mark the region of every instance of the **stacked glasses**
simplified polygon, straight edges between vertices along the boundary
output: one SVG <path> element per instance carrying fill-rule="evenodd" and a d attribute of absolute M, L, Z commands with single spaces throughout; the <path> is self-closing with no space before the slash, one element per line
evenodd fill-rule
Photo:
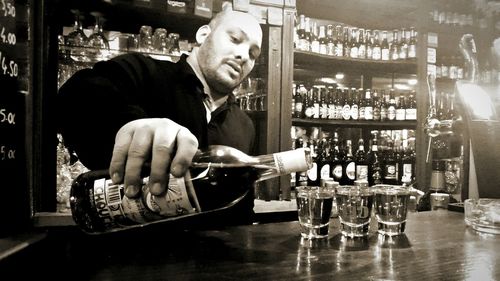
<path fill-rule="evenodd" d="M 393 236 L 403 234 L 405 229 L 407 216 L 408 206 L 410 199 L 410 191 L 402 186 L 392 185 L 376 185 L 371 187 L 365 182 L 361 181 L 351 185 L 344 185 L 333 188 L 328 186 L 322 187 L 313 187 L 307 186 L 297 187 L 297 205 L 302 238 L 323 238 L 328 237 L 328 232 L 333 200 L 336 200 L 341 232 L 343 236 L 352 238 L 368 236 L 372 214 L 377 221 L 377 233 L 387 236 Z"/>

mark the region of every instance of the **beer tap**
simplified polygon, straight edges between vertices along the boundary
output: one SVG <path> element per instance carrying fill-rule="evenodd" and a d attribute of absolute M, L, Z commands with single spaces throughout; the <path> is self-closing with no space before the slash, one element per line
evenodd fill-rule
<path fill-rule="evenodd" d="M 424 125 L 424 130 L 428 137 L 428 145 L 426 157 L 426 163 L 429 163 L 430 152 L 433 138 L 438 136 L 440 132 L 436 129 L 440 126 L 440 122 L 437 118 L 436 113 L 436 95 L 435 74 L 428 74 L 427 78 L 427 82 L 429 95 L 429 107 L 428 114 L 426 118 L 426 121 Z"/>

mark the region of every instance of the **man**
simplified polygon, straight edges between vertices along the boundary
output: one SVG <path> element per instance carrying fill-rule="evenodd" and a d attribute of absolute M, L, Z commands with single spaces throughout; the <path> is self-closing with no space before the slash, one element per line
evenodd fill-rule
<path fill-rule="evenodd" d="M 254 17 L 245 13 L 233 11 L 225 11 L 218 14 L 210 23 L 199 28 L 195 38 L 200 45 L 188 56 L 183 55 L 178 63 L 159 61 L 135 53 L 117 57 L 110 61 L 97 63 L 92 70 L 88 69 L 78 72 L 61 87 L 59 96 L 61 119 L 60 130 L 68 147 L 76 152 L 83 164 L 92 170 L 109 168 L 110 175 L 114 183 L 124 183 L 126 197 L 137 197 L 141 189 L 141 171 L 146 162 L 151 162 L 150 177 L 151 194 L 163 195 L 168 184 L 169 173 L 179 178 L 185 174 L 197 149 L 213 144 L 229 145 L 250 154 L 254 145 L 255 131 L 251 120 L 236 104 L 232 92 L 251 71 L 260 52 L 262 33 L 261 27 Z M 249 196 L 240 211 L 246 213 L 240 218 L 250 223 L 254 199 Z"/>

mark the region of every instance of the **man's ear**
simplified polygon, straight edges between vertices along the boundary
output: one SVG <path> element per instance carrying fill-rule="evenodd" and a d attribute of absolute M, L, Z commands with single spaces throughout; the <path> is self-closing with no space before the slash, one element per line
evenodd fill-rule
<path fill-rule="evenodd" d="M 210 33 L 211 31 L 211 27 L 210 29 L 209 25 L 202 25 L 197 31 L 196 36 L 196 40 L 198 44 L 202 44 Z"/>

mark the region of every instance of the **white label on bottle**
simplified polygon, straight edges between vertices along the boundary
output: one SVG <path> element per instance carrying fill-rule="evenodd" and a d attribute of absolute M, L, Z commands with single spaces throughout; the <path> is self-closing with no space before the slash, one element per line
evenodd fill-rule
<path fill-rule="evenodd" d="M 401 181 L 404 182 L 411 182 L 412 172 L 412 164 L 406 163 L 407 164 L 403 164 L 403 173 Z"/>
<path fill-rule="evenodd" d="M 342 175 L 342 166 L 340 165 L 335 165 L 334 169 L 333 167 L 333 171 L 332 173 L 335 179 L 341 179 Z"/>
<path fill-rule="evenodd" d="M 330 165 L 328 164 L 326 164 L 322 166 L 320 172 L 320 179 L 330 179 Z"/>
<path fill-rule="evenodd" d="M 393 165 L 389 164 L 385 166 L 385 179 L 397 179 L 397 169 L 396 165 Z"/>
<path fill-rule="evenodd" d="M 344 120 L 349 120 L 351 116 L 351 110 L 350 105 L 344 105 L 342 112 L 342 116 Z"/>
<path fill-rule="evenodd" d="M 417 118 L 417 109 L 415 108 L 409 108 L 407 109 L 406 110 L 406 120 L 416 120 Z"/>
<path fill-rule="evenodd" d="M 406 117 L 405 116 L 406 112 L 404 108 L 400 108 L 396 109 L 396 120 L 405 120 Z"/>
<path fill-rule="evenodd" d="M 356 179 L 359 180 L 367 180 L 368 178 L 368 166 L 366 165 L 356 165 Z"/>
<path fill-rule="evenodd" d="M 356 175 L 355 164 L 355 162 L 351 162 L 347 165 L 346 170 L 347 177 L 351 180 L 354 180 Z"/>
<path fill-rule="evenodd" d="M 303 147 L 297 149 L 283 152 L 275 153 L 273 155 L 276 169 L 278 174 L 282 175 L 291 173 L 292 172 L 306 171 L 308 169 L 308 165 L 307 160 L 305 156 L 306 154 Z"/>
<path fill-rule="evenodd" d="M 350 115 L 353 120 L 358 120 L 359 114 L 358 106 L 359 105 L 355 104 L 351 106 L 350 111 Z"/>
<path fill-rule="evenodd" d="M 318 176 L 317 173 L 317 164 L 315 163 L 313 163 L 312 168 L 307 171 L 307 175 L 309 180 L 314 181 L 316 181 Z"/>
<path fill-rule="evenodd" d="M 333 104 L 329 104 L 328 107 L 328 119 L 335 119 L 336 115 L 336 106 Z"/>

